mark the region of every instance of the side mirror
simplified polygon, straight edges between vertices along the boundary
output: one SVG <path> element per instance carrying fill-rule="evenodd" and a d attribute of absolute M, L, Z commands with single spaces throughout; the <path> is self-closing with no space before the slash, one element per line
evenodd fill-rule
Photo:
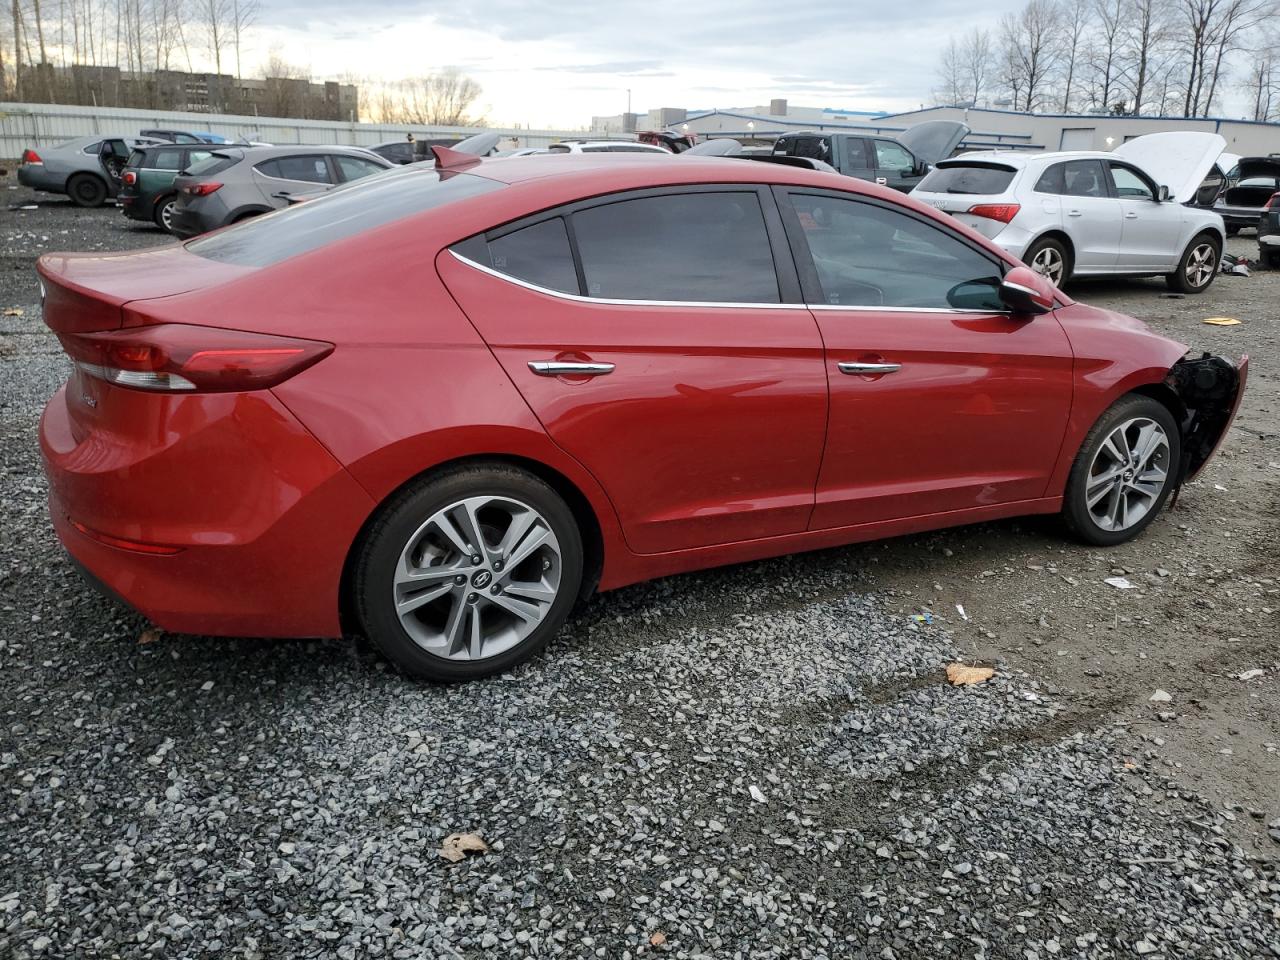
<path fill-rule="evenodd" d="M 1056 290 L 1048 280 L 1028 267 L 1021 266 L 1010 269 L 1000 283 L 999 292 L 1000 300 L 1013 314 L 1031 316 L 1043 314 L 1053 309 Z"/>
<path fill-rule="evenodd" d="M 1168 202 L 1170 198 L 1170 188 L 1166 185 L 1161 185 L 1158 187 L 1157 198 L 1157 202 Z"/>

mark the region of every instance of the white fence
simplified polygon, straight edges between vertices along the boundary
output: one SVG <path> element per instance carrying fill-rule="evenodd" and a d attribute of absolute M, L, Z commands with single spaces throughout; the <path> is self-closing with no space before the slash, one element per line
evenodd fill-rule
<path fill-rule="evenodd" d="M 143 128 L 154 128 L 212 132 L 234 139 L 242 137 L 273 143 L 344 144 L 367 146 L 391 140 L 403 140 L 410 131 L 417 137 L 465 137 L 478 132 L 476 128 L 340 122 L 200 113 L 171 112 L 118 108 L 0 102 L 0 158 L 17 159 L 27 147 L 39 147 L 78 137 L 103 134 L 134 135 Z M 585 131 L 488 127 L 492 131 L 512 139 L 503 142 L 502 148 L 546 145 L 564 137 L 581 136 Z"/>

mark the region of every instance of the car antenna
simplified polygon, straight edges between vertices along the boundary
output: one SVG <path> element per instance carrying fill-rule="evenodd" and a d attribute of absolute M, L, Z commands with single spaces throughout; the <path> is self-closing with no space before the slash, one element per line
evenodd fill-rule
<path fill-rule="evenodd" d="M 437 169 L 445 170 L 460 169 L 481 162 L 481 157 L 469 153 L 465 153 L 442 146 L 432 146 L 431 150 L 435 157 L 435 165 Z"/>

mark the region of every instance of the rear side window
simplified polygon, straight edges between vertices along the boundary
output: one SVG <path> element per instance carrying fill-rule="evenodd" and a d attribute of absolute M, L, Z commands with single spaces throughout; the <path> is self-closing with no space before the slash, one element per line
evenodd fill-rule
<path fill-rule="evenodd" d="M 588 296 L 609 299 L 757 303 L 780 303 L 779 287 L 760 202 L 755 192 L 720 192 L 656 196 L 619 201 L 578 211 L 571 217 Z"/>
<path fill-rule="evenodd" d="M 187 243 L 186 249 L 207 259 L 251 267 L 264 267 L 401 219 L 502 188 L 499 182 L 471 175 L 447 173 L 443 179 L 436 171 L 410 168 L 394 169 L 336 190 L 324 196 L 247 221 L 233 227 Z"/>
<path fill-rule="evenodd" d="M 487 247 L 491 267 L 502 273 L 548 289 L 574 294 L 579 294 L 579 286 L 564 220 L 556 217 L 520 229 L 488 242 Z"/>
<path fill-rule="evenodd" d="M 775 147 L 774 154 L 780 153 L 790 156 L 802 157 L 821 160 L 827 163 L 833 163 L 830 141 L 825 137 L 793 137 L 780 141 Z"/>
<path fill-rule="evenodd" d="M 263 161 L 257 164 L 254 169 L 267 176 L 279 179 L 319 183 L 332 183 L 327 160 L 324 156 L 310 155 L 302 156 L 282 157 Z"/>
<path fill-rule="evenodd" d="M 382 172 L 386 167 L 364 158 L 341 155 L 335 155 L 335 159 L 344 181 L 350 181 L 357 180 L 370 175 Z"/>
<path fill-rule="evenodd" d="M 189 163 L 185 173 L 192 176 L 207 176 L 219 173 L 238 163 L 242 157 L 214 153 L 201 160 Z"/>
<path fill-rule="evenodd" d="M 169 170 L 176 171 L 182 168 L 183 160 L 186 155 L 184 151 L 173 149 L 160 149 L 149 152 L 147 167 L 151 169 Z"/>
<path fill-rule="evenodd" d="M 97 141 L 87 145 L 82 148 L 82 152 L 86 154 L 97 154 L 101 151 L 102 145 L 102 141 Z"/>
<path fill-rule="evenodd" d="M 146 156 L 145 152 L 139 150 L 135 150 L 131 153 L 126 166 L 127 169 L 137 169 L 143 167 Z"/>
<path fill-rule="evenodd" d="M 949 165 L 945 167 L 935 167 L 921 182 L 918 189 L 922 192 L 957 194 L 994 195 L 1004 193 L 1012 183 L 1016 170 L 1005 167 L 978 165 Z"/>
<path fill-rule="evenodd" d="M 1038 180 L 1034 188 L 1036 192 L 1069 196 L 1105 198 L 1109 195 L 1103 170 L 1100 162 L 1096 160 L 1078 160 L 1054 164 L 1045 170 Z"/>

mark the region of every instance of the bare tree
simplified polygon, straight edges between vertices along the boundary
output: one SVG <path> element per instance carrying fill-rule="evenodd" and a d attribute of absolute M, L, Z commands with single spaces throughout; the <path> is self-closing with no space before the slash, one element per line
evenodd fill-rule
<path fill-rule="evenodd" d="M 1091 103 L 1105 110 L 1109 108 L 1116 88 L 1121 55 L 1122 31 L 1126 22 L 1127 0 L 1094 0 L 1095 31 L 1089 59 L 1091 70 Z"/>
<path fill-rule="evenodd" d="M 231 21 L 232 43 L 234 50 L 237 80 L 242 77 L 241 68 L 242 41 L 245 35 L 257 18 L 259 11 L 259 0 L 231 0 Z"/>
<path fill-rule="evenodd" d="M 1078 66 L 1083 54 L 1083 50 L 1086 34 L 1092 23 L 1092 8 L 1084 2 L 1073 2 L 1066 0 L 1060 11 L 1062 30 L 1060 57 L 1063 88 L 1062 92 L 1061 109 L 1063 113 L 1071 111 L 1072 97 L 1078 83 Z"/>
<path fill-rule="evenodd" d="M 939 56 L 937 72 L 939 85 L 933 92 L 934 104 L 948 106 L 958 105 L 963 98 L 962 91 L 963 83 L 961 47 L 953 35 Z"/>
<path fill-rule="evenodd" d="M 470 118 L 468 114 L 481 92 L 481 86 L 475 81 L 452 67 L 440 73 L 400 81 L 381 92 L 375 107 L 385 122 L 454 126 L 478 125 L 480 118 Z"/>
<path fill-rule="evenodd" d="M 992 63 L 992 47 L 991 36 L 988 31 L 976 28 L 965 36 L 961 49 L 962 59 L 962 74 L 967 88 L 964 92 L 971 103 L 977 106 L 991 81 Z"/>
<path fill-rule="evenodd" d="M 1186 54 L 1187 66 L 1183 112 L 1186 117 L 1205 115 L 1212 108 L 1228 55 L 1239 48 L 1244 34 L 1276 12 L 1272 0 L 1181 0 L 1182 42 Z"/>
<path fill-rule="evenodd" d="M 1013 94 L 1014 108 L 1032 111 L 1043 106 L 1049 94 L 1048 86 L 1060 60 L 1061 12 L 1055 0 L 1030 0 L 1020 12 L 1003 16 L 1000 27 L 1000 41 L 1005 51 L 1005 82 Z"/>
<path fill-rule="evenodd" d="M 309 69 L 289 62 L 283 56 L 278 48 L 273 47 L 260 71 L 265 87 L 261 106 L 265 115 L 281 117 L 296 116 L 303 112 L 305 104 L 305 85 L 309 76 Z"/>
<path fill-rule="evenodd" d="M 12 12 L 14 55 L 14 71 L 15 79 L 14 83 L 15 99 L 22 100 L 23 96 L 22 73 L 22 12 L 18 0 L 12 0 Z"/>
<path fill-rule="evenodd" d="M 222 64 L 222 55 L 230 39 L 232 15 L 231 0 L 198 0 L 197 11 L 199 21 L 204 30 L 208 51 L 214 66 L 214 72 L 218 79 L 210 86 L 209 95 L 211 109 L 219 111 L 224 108 L 225 100 L 221 88 Z"/>

